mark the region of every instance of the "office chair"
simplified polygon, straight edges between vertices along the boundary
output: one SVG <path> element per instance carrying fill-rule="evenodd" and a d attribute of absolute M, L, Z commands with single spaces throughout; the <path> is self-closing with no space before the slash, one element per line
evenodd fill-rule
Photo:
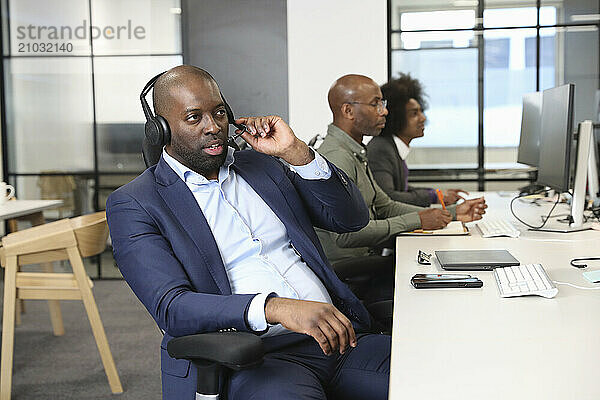
<path fill-rule="evenodd" d="M 332 266 L 339 279 L 346 284 L 363 303 L 371 315 L 374 323 L 374 329 L 386 334 L 391 334 L 393 311 L 393 287 L 389 283 L 394 281 L 394 270 L 395 256 L 381 256 L 373 255 L 369 256 L 356 257 L 332 263 Z"/>

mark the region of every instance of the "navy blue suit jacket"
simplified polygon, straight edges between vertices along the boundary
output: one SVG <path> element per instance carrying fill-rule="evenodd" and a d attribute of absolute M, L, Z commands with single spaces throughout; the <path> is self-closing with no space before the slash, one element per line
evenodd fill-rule
<path fill-rule="evenodd" d="M 159 326 L 165 333 L 161 347 L 161 357 L 164 399 L 184 398 L 184 393 L 170 384 L 169 375 L 183 378 L 187 394 L 195 385 L 195 374 L 190 374 L 189 361 L 171 359 L 165 351 L 166 344 L 172 337 L 230 329 L 249 331 L 244 315 L 254 294 L 232 294 L 222 259 L 209 226 L 191 191 L 161 157 L 157 165 L 150 168 L 134 180 L 120 188 L 109 196 L 106 209 L 115 259 L 125 279 Z M 292 243 L 307 264 L 325 285 L 335 306 L 347 316 L 359 330 L 368 329 L 370 322 L 368 313 L 362 304 L 337 277 L 328 262 L 314 230 L 314 226 L 337 232 L 357 231 L 366 225 L 369 218 L 366 206 L 359 191 L 342 172 L 329 162 L 332 174 L 328 180 L 304 180 L 274 158 L 254 151 L 235 152 L 235 160 L 231 168 L 248 182 L 262 199 L 269 205 L 285 226 Z"/>

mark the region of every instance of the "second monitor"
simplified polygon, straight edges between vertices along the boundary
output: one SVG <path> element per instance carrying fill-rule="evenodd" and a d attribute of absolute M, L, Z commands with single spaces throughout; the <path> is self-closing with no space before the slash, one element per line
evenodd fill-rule
<path fill-rule="evenodd" d="M 574 84 L 567 84 L 558 87 L 544 90 L 543 95 L 541 121 L 541 133 L 538 173 L 538 183 L 550 187 L 560 193 L 569 191 L 569 186 L 573 123 Z"/>

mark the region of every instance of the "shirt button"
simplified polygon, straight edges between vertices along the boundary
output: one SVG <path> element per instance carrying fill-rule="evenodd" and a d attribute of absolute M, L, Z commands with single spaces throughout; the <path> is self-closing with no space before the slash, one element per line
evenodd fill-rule
<path fill-rule="evenodd" d="M 322 174 L 318 171 L 317 171 L 314 173 L 318 176 L 319 176 Z"/>

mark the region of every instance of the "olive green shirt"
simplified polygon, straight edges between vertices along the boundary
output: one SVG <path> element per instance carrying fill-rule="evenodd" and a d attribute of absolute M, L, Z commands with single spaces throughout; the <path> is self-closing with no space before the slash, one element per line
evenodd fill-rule
<path fill-rule="evenodd" d="M 401 232 L 417 229 L 421 227 L 420 219 L 418 212 L 425 208 L 398 202 L 393 200 L 377 185 L 367 163 L 366 146 L 357 143 L 350 135 L 331 123 L 328 127 L 327 135 L 319 148 L 318 152 L 347 174 L 360 191 L 369 209 L 370 221 L 364 228 L 356 232 L 340 234 L 323 230 L 318 228 L 316 230 L 326 255 L 331 263 L 349 258 L 368 255 L 371 248 L 381 245 Z M 455 206 L 448 210 L 455 216 Z"/>

